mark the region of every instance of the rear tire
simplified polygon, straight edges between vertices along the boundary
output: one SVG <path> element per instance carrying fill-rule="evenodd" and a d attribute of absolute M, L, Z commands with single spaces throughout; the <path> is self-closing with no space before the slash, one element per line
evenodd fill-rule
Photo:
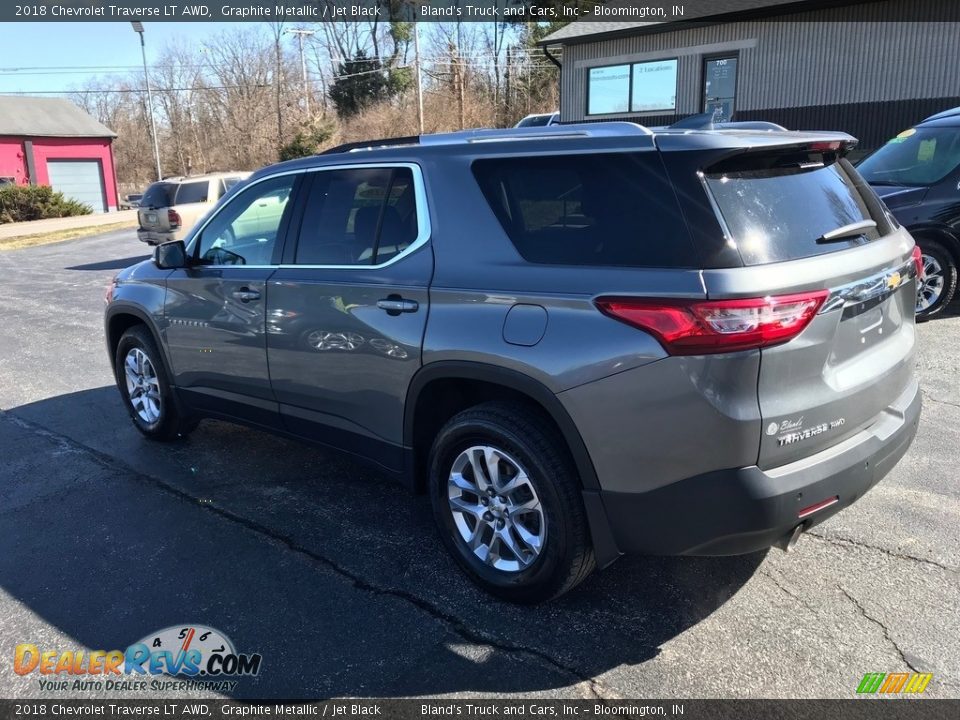
<path fill-rule="evenodd" d="M 917 309 L 917 319 L 923 321 L 939 314 L 951 303 L 957 289 L 958 275 L 956 260 L 947 248 L 937 241 L 921 238 L 916 241 L 921 248 L 926 276 L 923 280 L 918 280 Z"/>
<path fill-rule="evenodd" d="M 550 427 L 549 420 L 539 412 L 520 403 L 490 402 L 467 409 L 454 416 L 440 431 L 431 450 L 429 483 L 433 512 L 443 542 L 458 564 L 476 584 L 494 595 L 513 602 L 531 604 L 556 598 L 583 581 L 593 571 L 595 564 L 578 476 L 563 440 Z"/>
<path fill-rule="evenodd" d="M 136 428 L 149 439 L 161 441 L 171 441 L 185 436 L 196 427 L 198 421 L 183 415 L 174 395 L 163 358 L 151 334 L 144 325 L 134 325 L 123 334 L 117 346 L 115 357 L 115 374 L 116 382 L 125 406 Z"/>

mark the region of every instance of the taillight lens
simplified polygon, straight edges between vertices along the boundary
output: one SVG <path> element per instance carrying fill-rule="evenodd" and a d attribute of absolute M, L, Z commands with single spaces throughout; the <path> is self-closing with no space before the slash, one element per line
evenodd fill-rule
<path fill-rule="evenodd" d="M 176 229 L 180 227 L 181 223 L 181 218 L 177 212 L 172 209 L 168 209 L 168 222 L 171 229 Z"/>
<path fill-rule="evenodd" d="M 828 295 L 827 290 L 806 293 L 756 298 L 709 301 L 609 297 L 596 299 L 596 306 L 605 314 L 653 334 L 671 355 L 694 355 L 720 353 L 770 346 L 786 342 L 797 336 L 808 325 Z"/>
<path fill-rule="evenodd" d="M 921 248 L 917 245 L 915 245 L 912 251 L 912 258 L 916 267 L 917 279 L 919 280 L 923 280 L 925 274 L 924 265 Z"/>

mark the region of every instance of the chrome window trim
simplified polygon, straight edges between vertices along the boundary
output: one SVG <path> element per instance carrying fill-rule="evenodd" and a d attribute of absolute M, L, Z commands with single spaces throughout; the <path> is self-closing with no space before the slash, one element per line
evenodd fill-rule
<path fill-rule="evenodd" d="M 270 173 L 246 185 L 219 208 L 205 219 L 203 223 L 195 228 L 187 244 L 188 255 L 192 257 L 195 245 L 208 224 L 247 191 L 262 182 L 285 176 L 328 171 L 362 169 L 401 168 L 409 169 L 413 175 L 418 231 L 417 237 L 407 248 L 386 262 L 373 265 L 359 265 L 278 264 L 258 265 L 203 265 L 212 268 L 259 268 L 292 269 L 296 268 L 325 269 L 376 270 L 387 267 L 406 257 L 427 244 L 431 238 L 432 230 L 427 204 L 424 179 L 421 167 L 417 163 L 407 162 L 374 162 L 370 163 L 346 163 L 334 165 L 327 165 Z"/>

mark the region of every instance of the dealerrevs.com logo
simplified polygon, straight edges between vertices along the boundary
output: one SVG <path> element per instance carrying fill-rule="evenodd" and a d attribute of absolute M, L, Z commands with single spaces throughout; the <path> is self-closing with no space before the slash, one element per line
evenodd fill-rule
<path fill-rule="evenodd" d="M 151 634 L 123 650 L 67 651 L 44 649 L 26 642 L 15 647 L 14 670 L 20 676 L 38 676 L 39 690 L 46 691 L 105 690 L 110 691 L 192 689 L 229 692 L 237 686 L 237 678 L 255 676 L 259 673 L 262 659 L 259 653 L 246 654 L 237 652 L 233 643 L 226 635 L 215 629 L 200 625 L 170 626 Z"/>

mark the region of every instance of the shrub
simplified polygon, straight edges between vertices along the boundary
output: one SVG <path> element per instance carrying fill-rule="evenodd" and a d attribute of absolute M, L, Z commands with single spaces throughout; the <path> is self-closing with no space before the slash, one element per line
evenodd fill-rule
<path fill-rule="evenodd" d="M 27 186 L 9 185 L 0 187 L 0 223 L 7 223 L 91 214 L 93 209 L 87 205 L 65 197 L 59 192 L 54 192 L 50 186 Z"/>
<path fill-rule="evenodd" d="M 279 159 L 283 161 L 309 156 L 317 153 L 320 146 L 329 141 L 333 135 L 333 129 L 324 123 L 316 126 L 307 126 L 298 131 L 292 140 L 280 148 Z"/>

